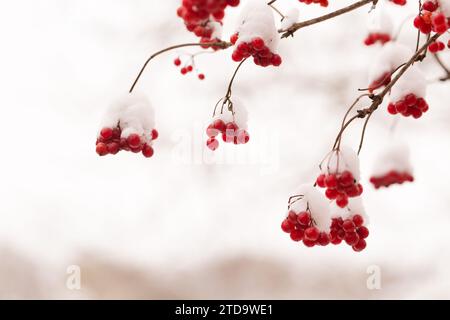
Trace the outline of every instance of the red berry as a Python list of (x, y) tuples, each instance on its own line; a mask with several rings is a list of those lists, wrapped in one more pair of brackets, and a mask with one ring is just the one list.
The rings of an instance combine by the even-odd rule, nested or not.
[(328, 234), (324, 233), (326, 232), (321, 232), (317, 241), (319, 245), (323, 246), (327, 246), (330, 242), (330, 238), (329, 238)]
[(346, 195), (340, 194), (336, 197), (336, 204), (341, 208), (345, 208), (348, 204), (348, 197)]
[(297, 242), (302, 240), (304, 235), (304, 234), (303, 230), (293, 230), (290, 234), (290, 236), (292, 240)]
[(345, 220), (342, 226), (344, 230), (344, 231), (349, 232), (355, 232), (356, 227), (352, 220), (346, 219), (348, 220)]
[(151, 133), (151, 139), (154, 140), (158, 139), (159, 135), (159, 132), (155, 129), (153, 129)]
[(309, 213), (305, 212), (303, 212), (298, 215), (297, 220), (299, 224), (305, 226), (309, 226), (311, 221), (311, 219)]
[(356, 244), (360, 239), (360, 238), (356, 232), (351, 232), (353, 233), (347, 233), (345, 236), (345, 240), (348, 245), (352, 246)]
[(330, 174), (331, 175), (327, 175), (325, 179), (325, 184), (327, 188), (331, 188), (333, 189), (337, 187), (337, 180), (336, 175)]
[(151, 158), (154, 154), (154, 150), (150, 145), (146, 144), (145, 144), (142, 150), (143, 155), (147, 158)]
[(359, 227), (357, 232), (361, 239), (366, 239), (369, 235), (369, 231), (367, 227), (361, 226), (363, 227)]
[(291, 226), (288, 220), (289, 219), (285, 219), (285, 221), (284, 219), (281, 225), (282, 230), (286, 233), (290, 233), (292, 230)]
[(204, 80), (205, 79), (205, 75), (203, 74), (199, 74), (198, 77), (200, 80)]
[(180, 66), (181, 65), (181, 61), (180, 58), (176, 58), (174, 61), (174, 65), (176, 66)]
[(306, 239), (312, 241), (316, 241), (319, 237), (320, 233), (318, 229), (315, 227), (310, 227), (305, 230), (305, 235), (304, 235)]
[(139, 147), (141, 144), (141, 139), (139, 135), (135, 134), (130, 134), (127, 139), (127, 142), (130, 148), (135, 149), (139, 148)]
[(98, 155), (103, 156), (107, 155), (108, 153), (108, 148), (106, 144), (104, 143), (98, 143), (96, 146), (96, 151)]
[(110, 140), (113, 136), (113, 129), (106, 127), (102, 129), (100, 133), (100, 136), (106, 141)]
[(324, 188), (326, 187), (325, 182), (326, 175), (325, 174), (321, 174), (317, 179), (316, 182), (319, 187)]
[(360, 239), (356, 244), (352, 246), (353, 250), (357, 252), (359, 252), (365, 249), (367, 245), (365, 240), (364, 239)]
[(214, 138), (209, 138), (207, 142), (207, 146), (210, 150), (215, 151), (219, 146), (219, 142)]
[(353, 216), (352, 220), (356, 227), (361, 227), (363, 225), (364, 221), (363, 217), (362, 216), (357, 214)]

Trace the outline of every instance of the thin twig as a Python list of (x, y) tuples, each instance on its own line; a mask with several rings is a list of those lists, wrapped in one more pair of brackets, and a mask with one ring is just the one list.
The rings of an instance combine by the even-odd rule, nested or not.
[(371, 3), (375, 6), (379, 0), (360, 0), (360, 1), (341, 9), (335, 11), (325, 15), (309, 20), (301, 22), (296, 23), (287, 29), (278, 31), (282, 34), (281, 38), (286, 38), (293, 35), (296, 31), (302, 28), (316, 24), (336, 17), (357, 9)]
[(444, 63), (440, 57), (436, 52), (433, 56), (434, 57), (436, 61), (439, 65), (444, 71), (446, 73), (445, 77), (441, 77), (439, 80), (443, 82), (449, 80), (450, 80), (450, 70)]
[(156, 57), (166, 52), (185, 47), (199, 46), (210, 47), (210, 48), (215, 47), (225, 49), (231, 46), (232, 44), (227, 42), (221, 41), (222, 42), (208, 43), (189, 43), (176, 45), (168, 47), (157, 52), (151, 55), (146, 61), (140, 71), (137, 77), (133, 83), (128, 93), (132, 93), (136, 85), (140, 79), (151, 60), (152, 60)]

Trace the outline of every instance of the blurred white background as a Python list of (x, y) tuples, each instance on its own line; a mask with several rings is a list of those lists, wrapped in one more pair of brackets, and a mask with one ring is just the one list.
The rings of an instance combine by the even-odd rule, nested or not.
[[(431, 82), (428, 97), (430, 111), (421, 120), (401, 119), (394, 137), (388, 133), (393, 120), (382, 107), (370, 121), (361, 160), (365, 188), (364, 200), (371, 222), (367, 250), (356, 254), (347, 246), (308, 249), (291, 241), (280, 229), (288, 198), (297, 185), (315, 180), (319, 162), (331, 147), (346, 109), (358, 94), (357, 88), (366, 87), (368, 66), (380, 48), (368, 48), (361, 44), (366, 34), (365, 23), (368, 7), (297, 33), (294, 38), (282, 41), (279, 49), (285, 63), (279, 68), (262, 69), (248, 62), (237, 77), (233, 94), (245, 102), (250, 114), (251, 144), (242, 147), (222, 146), (212, 157), (203, 158), (204, 128), (218, 99), (223, 96), (235, 66), (228, 51), (197, 57), (196, 64), (207, 76), (201, 83), (193, 75), (182, 77), (172, 63), (177, 53), (170, 53), (153, 61), (138, 87), (149, 96), (155, 108), (160, 138), (155, 147), (155, 157), (149, 160), (130, 152), (99, 159), (94, 145), (100, 119), (107, 105), (129, 88), (143, 62), (153, 52), (169, 45), (194, 41), (175, 12), (179, 1), (133, 0), (29, 0), (1, 1), (0, 23), (1, 150), (0, 183), (0, 298), (267, 298), (271, 299), (348, 298), (450, 298), (449, 169), (449, 83), (434, 82), (442, 74), (431, 58), (422, 64)], [(375, 191), (367, 182), (376, 155), (393, 138), (406, 141), (411, 147), (416, 183)], [(279, 9), (301, 7), (301, 20), (313, 17), (353, 2), (341, 0), (325, 9), (288, 0), (279, 0)], [(66, 268), (78, 264), (82, 273), (82, 290), (68, 290)], [(367, 268), (374, 265), (381, 267), (382, 289), (366, 289)], [(345, 136), (345, 143), (357, 148), (362, 123), (355, 122)], [(231, 33), (239, 8), (226, 11), (224, 39)], [(399, 39), (414, 48), (416, 34), (409, 23)], [(391, 7), (399, 22), (413, 11), (417, 1), (411, 1), (410, 9)], [(442, 57), (450, 66), (449, 53)]]

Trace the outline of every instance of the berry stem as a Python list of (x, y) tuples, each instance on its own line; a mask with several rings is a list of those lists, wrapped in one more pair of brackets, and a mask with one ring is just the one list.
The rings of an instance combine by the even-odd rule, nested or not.
[(151, 55), (146, 61), (140, 71), (137, 77), (133, 83), (129, 91), (130, 94), (134, 91), (135, 87), (143, 74), (148, 65), (153, 59), (162, 54), (173, 50), (185, 47), (200, 46), (207, 47), (205, 46), (212, 47), (218, 47), (224, 49), (226, 49), (233, 45), (232, 44), (224, 41), (220, 41), (222, 42), (208, 43), (188, 43), (171, 46), (161, 50)]
[(378, 0), (362, 0), (353, 4), (325, 15), (316, 18), (293, 24), (291, 27), (285, 30), (278, 30), (282, 34), (281, 38), (286, 38), (290, 36), (293, 36), (296, 31), (302, 28), (310, 26), (336, 17), (347, 13), (357, 9), (371, 3), (374, 8), (378, 2)]

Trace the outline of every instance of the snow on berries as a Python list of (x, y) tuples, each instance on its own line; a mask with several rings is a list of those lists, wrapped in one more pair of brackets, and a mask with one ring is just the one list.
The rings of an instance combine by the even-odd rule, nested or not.
[(399, 67), (409, 59), (413, 53), (410, 48), (404, 45), (397, 42), (391, 41), (383, 46), (380, 52), (371, 65), (369, 71), (369, 86), (368, 88), (371, 93), (378, 89), (387, 85), (391, 82), (392, 73)]
[(343, 147), (338, 150), (334, 150), (326, 157), (321, 165), (322, 172), (316, 180), (316, 184), (321, 188), (325, 188), (326, 190), (325, 194), (328, 199), (335, 201), (337, 206), (343, 208), (347, 206), (349, 202), (349, 198), (358, 197), (363, 193), (363, 186), (359, 183), (360, 177), (359, 160), (357, 154), (351, 148)]
[(225, 10), (228, 6), (235, 7), (240, 4), (240, 0), (217, 0), (213, 1), (197, 0), (183, 0), (181, 5), (177, 11), (177, 15), (183, 19), (188, 31), (193, 32), (196, 36), (200, 37), (202, 43), (215, 42), (214, 40), (221, 39), (215, 35), (225, 15)]
[(114, 155), (123, 150), (135, 153), (142, 153), (144, 157), (149, 158), (154, 155), (153, 143), (159, 136), (158, 132), (155, 128), (154, 117), (154, 112), (148, 100), (144, 95), (134, 93), (126, 96), (118, 100), (110, 106), (106, 113), (102, 122), (101, 129), (98, 135), (96, 143), (96, 151), (98, 155), (105, 156), (109, 154)]
[(366, 240), (369, 235), (368, 222), (369, 222), (361, 201), (358, 197), (357, 199), (351, 199), (347, 207), (343, 209), (333, 205), (330, 210), (332, 218), (332, 221), (330, 229), (329, 237), (331, 244), (337, 245), (344, 243), (352, 247), (353, 250), (357, 252), (363, 251), (367, 245)]
[(207, 128), (206, 131), (208, 138), (206, 145), (210, 150), (215, 151), (219, 146), (219, 139), (221, 138), (224, 143), (231, 143), (235, 145), (246, 144), (249, 142), (250, 138), (248, 131), (248, 114), (244, 105), (238, 100), (234, 98), (234, 102), (230, 106), (232, 110), (224, 107), (223, 106), (219, 113), (216, 109), (216, 114)]
[(428, 0), (423, 3), (421, 10), (419, 14), (414, 20), (414, 26), (422, 33), (426, 34), (430, 34), (432, 31), (441, 34), (445, 33), (450, 27), (449, 16), (450, 18), (450, 3), (446, 0)]
[(364, 41), (365, 45), (370, 46), (379, 43), (383, 45), (388, 42), (393, 38), (393, 32), (394, 28), (393, 24), (392, 19), (383, 6), (380, 4), (377, 8), (370, 13), (368, 23), (367, 22), (369, 34)]
[(282, 61), (281, 57), (276, 53), (279, 41), (279, 37), (273, 13), (270, 7), (266, 2), (259, 0), (250, 0), (242, 10), (237, 30), (230, 40), (234, 47), (232, 58), (234, 61), (239, 62), (252, 56), (255, 64), (264, 67), (271, 66), (277, 66), (281, 65)]
[(414, 180), (411, 163), (410, 162), (410, 152), (408, 146), (402, 143), (392, 143), (384, 149), (377, 159), (371, 176), (370, 181), (375, 188), (378, 189), (382, 187), (388, 187), (395, 184), (402, 184), (406, 182), (413, 182)]
[(327, 7), (329, 5), (329, 1), (327, 0), (299, 0), (299, 2), (304, 3), (308, 5), (313, 4), (318, 4), (323, 7)]
[(409, 69), (391, 90), (390, 99), (391, 101), (388, 105), (387, 109), (389, 113), (393, 115), (400, 114), (406, 117), (412, 117), (416, 119), (420, 118), (425, 113), (428, 111), (429, 107), (425, 99), (427, 84), (425, 76), (416, 65)]
[(296, 242), (302, 242), (306, 247), (325, 246), (330, 243), (329, 234), (331, 219), (329, 205), (323, 194), (311, 185), (301, 185), (296, 191), (296, 195), (292, 196), (289, 200), (288, 212), (286, 217), (283, 221), (281, 227), (284, 232), (289, 233), (292, 240)]

